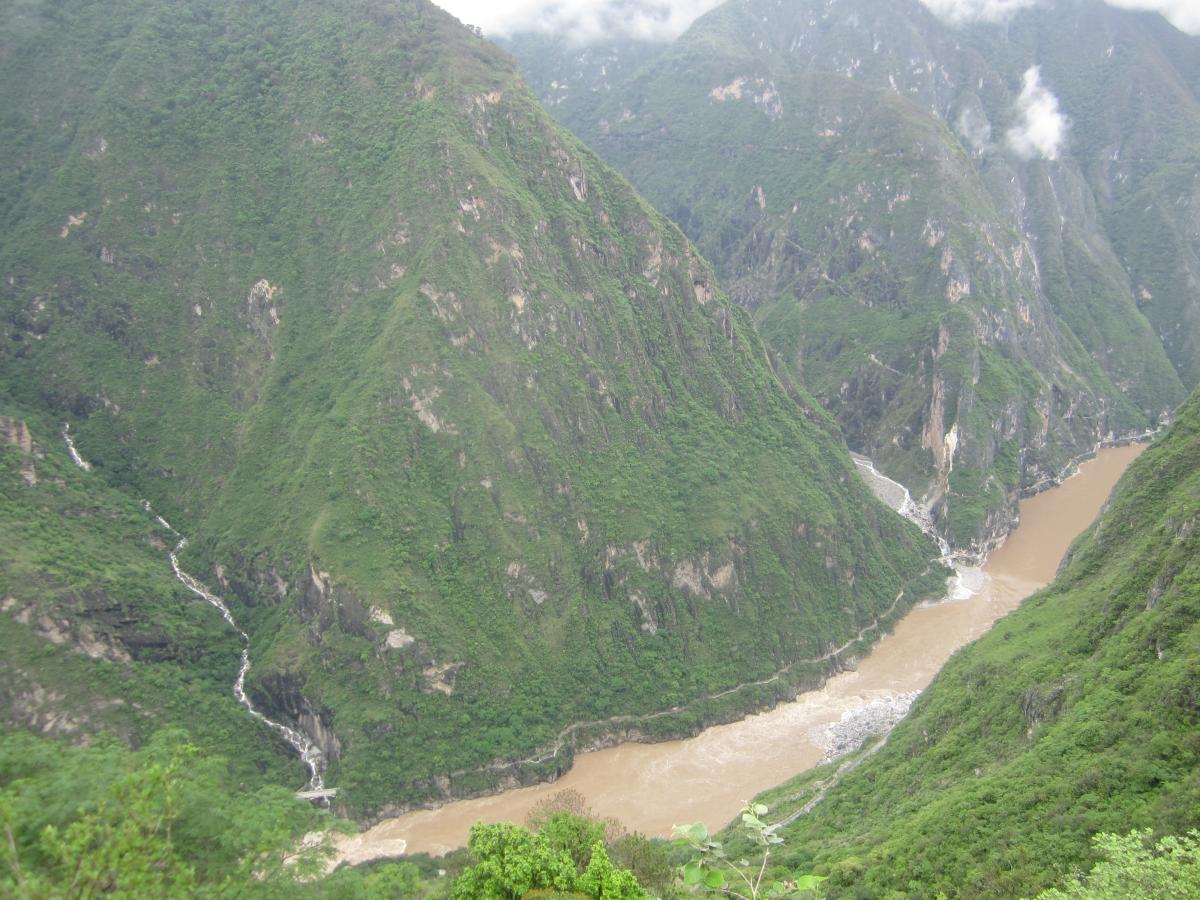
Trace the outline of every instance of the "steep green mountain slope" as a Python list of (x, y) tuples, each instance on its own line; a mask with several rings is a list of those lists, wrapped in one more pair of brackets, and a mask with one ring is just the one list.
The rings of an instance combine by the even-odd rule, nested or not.
[[(1068, 221), (1049, 223), (1088, 251), (1085, 260), (1097, 260), (1112, 271), (1107, 278), (1088, 275), (1058, 308), (1067, 317), (1074, 304), (1089, 309), (1088, 292), (1131, 292), (1140, 311), (1152, 325), (1182, 381), (1189, 389), (1200, 381), (1200, 307), (1196, 300), (1200, 274), (1200, 186), (1196, 174), (1200, 150), (1200, 39), (1177, 32), (1158, 16), (1127, 13), (1096, 3), (1063, 4), (1016, 18), (1008, 32), (1010, 66), (1017, 54), (1041, 63), (1044, 82), (1051, 84), (1071, 118), (1067, 166), (1072, 181), (1056, 183), (1054, 194), (1027, 187), (1025, 192)], [(981, 55), (991, 37), (982, 30), (974, 39)], [(1049, 228), (1038, 231), (1040, 241), (1054, 241)], [(1106, 345), (1098, 342), (1089, 348), (1103, 353)], [(1123, 280), (1113, 263), (1125, 270)]]
[[(794, 669), (779, 683), (702, 700), (802, 659), (815, 659), (917, 599), (931, 545), (862, 488), (834, 423), (808, 395), (779, 375), (746, 315), (728, 302), (686, 240), (544, 114), (504, 55), (425, 2), (75, 3), (5, 7), (0, 34), (0, 79), (6, 94), (0, 222), (0, 397), (69, 422), (98, 479), (145, 497), (191, 540), (182, 563), (224, 596), (250, 636), (250, 698), (269, 714), (300, 727), (323, 747), (345, 808), (359, 812), (551, 774), (569, 760), (574, 740), (554, 741), (570, 722), (683, 707), (673, 715), (620, 727), (641, 734), (677, 733), (771, 700), (839, 664), (835, 657)], [(570, 736), (602, 741), (604, 723)]]
[(257, 728), (233, 697), (232, 687), (240, 662), (241, 642), (217, 612), (185, 589), (174, 579), (167, 557), (166, 535), (134, 500), (71, 463), (57, 427), (39, 415), (21, 417), (0, 415), (0, 644), (0, 729), (26, 728), (47, 736), (86, 742), (106, 733), (138, 746), (160, 728), (185, 728), (195, 746), (228, 755), (238, 776), (254, 784), (266, 779), (302, 783), (303, 766), (269, 730)]
[[(834, 896), (1028, 896), (1093, 862), (1092, 834), (1151, 827), (1157, 834), (1181, 834), (1200, 822), (1200, 393), (1183, 406), (1174, 427), (1131, 465), (1097, 523), (1075, 544), (1056, 581), (955, 656), (876, 755), (844, 775), (817, 806), (786, 829), (786, 862), (802, 870), (813, 864), (831, 869)], [(817, 781), (830, 778), (828, 768), (776, 790), (770, 800), (781, 815), (807, 802)]]
[[(683, 228), (715, 266), (735, 300), (753, 311), (766, 341), (838, 419), (852, 448), (870, 455), (929, 504), (942, 530), (959, 546), (981, 545), (1008, 530), (1019, 493), (1056, 475), (1067, 459), (1109, 435), (1149, 428), (1196, 384), (1197, 291), (1196, 162), (1200, 157), (1200, 112), (1194, 86), (1198, 41), (1173, 31), (1160, 17), (1130, 14), (1088, 1), (1023, 10), (1006, 26), (949, 27), (916, 0), (776, 3), (766, 0), (732, 0), (705, 16), (638, 70), (601, 76), (589, 56), (562, 51), (561, 70), (579, 73), (565, 93), (543, 54), (526, 63), (551, 109)], [(1071, 124), (1062, 146), (1010, 146), (1009, 129), (1021, 131), (1025, 77), (1055, 94)]]

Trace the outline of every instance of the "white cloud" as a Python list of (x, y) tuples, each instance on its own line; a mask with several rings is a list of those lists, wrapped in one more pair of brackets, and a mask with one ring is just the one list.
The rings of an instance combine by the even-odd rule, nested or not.
[(480, 26), (488, 36), (505, 36), (529, 32), (561, 34), (583, 45), (606, 37), (621, 36), (665, 42), (678, 37), (697, 17), (720, 4), (721, 0), (435, 0), (438, 4), (465, 23)]
[(1061, 111), (1056, 96), (1042, 85), (1040, 79), (1040, 66), (1031, 66), (1023, 75), (1021, 93), (1016, 102), (1016, 109), (1019, 115), (1019, 122), (1007, 131), (1006, 138), (1009, 148), (1020, 157), (1027, 160), (1039, 156), (1048, 160), (1056, 160), (1061, 150), (1070, 123)]
[[(465, 23), (480, 26), (490, 36), (506, 36), (526, 32), (559, 33), (583, 45), (607, 37), (629, 36), (654, 41), (669, 41), (681, 34), (696, 18), (720, 4), (723, 0), (434, 0)], [(954, 25), (979, 21), (1001, 22), (1027, 7), (1070, 0), (921, 0), (935, 14)], [(1106, 0), (1110, 5), (1130, 9), (1159, 11), (1179, 29), (1200, 35), (1200, 0)]]
[(956, 129), (976, 153), (981, 153), (990, 148), (991, 138), (991, 125), (982, 109), (975, 107), (964, 107), (956, 120)]
[[(993, 23), (1003, 21), (1022, 9), (1037, 5), (1047, 5), (1054, 0), (920, 0), (935, 15), (953, 24), (964, 24), (980, 21)], [(1104, 0), (1111, 6), (1128, 9), (1160, 12), (1180, 30), (1200, 36), (1200, 0)]]
[(954, 24), (964, 24), (977, 21), (994, 22), (1003, 21), (1019, 10), (1035, 5), (1040, 0), (920, 0), (935, 15)]
[(1200, 35), (1200, 4), (1195, 0), (1106, 0), (1110, 5), (1128, 9), (1157, 11), (1163, 15), (1179, 30), (1195, 35)]

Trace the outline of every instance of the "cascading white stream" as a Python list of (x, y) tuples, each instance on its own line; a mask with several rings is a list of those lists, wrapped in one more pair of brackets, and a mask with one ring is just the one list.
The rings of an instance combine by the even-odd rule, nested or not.
[(941, 553), (941, 561), (955, 571), (954, 582), (948, 593), (947, 600), (966, 600), (980, 592), (986, 577), (980, 567), (962, 565), (947, 541), (935, 532), (928, 509), (914, 500), (907, 488), (878, 471), (871, 460), (853, 453), (853, 460), (864, 475), (864, 479), (875, 494), (899, 514), (917, 525), (936, 542)]
[(168, 555), (173, 572), (181, 584), (216, 608), (225, 620), (241, 637), (244, 643), (239, 670), (233, 686), (233, 693), (240, 704), (256, 719), (276, 732), (295, 749), (311, 773), (307, 790), (319, 791), (324, 789), (322, 774), (324, 766), (324, 756), (321, 750), (303, 734), (283, 724), (270, 719), (254, 707), (245, 690), (245, 680), (251, 665), (249, 654), (249, 637), (237, 624), (225, 603), (201, 582), (182, 569), (177, 556), (187, 546), (187, 540), (162, 517), (155, 513), (148, 501), (143, 501), (143, 507), (161, 525), (180, 539)]
[[(254, 707), (245, 690), (245, 680), (251, 665), (249, 653), (249, 637), (238, 625), (224, 602), (201, 582), (181, 568), (177, 555), (187, 546), (187, 539), (169, 524), (167, 520), (155, 512), (148, 501), (142, 500), (142, 507), (163, 528), (179, 539), (168, 555), (173, 573), (180, 583), (218, 610), (224, 619), (241, 637), (243, 645), (239, 670), (233, 686), (233, 695), (251, 716), (277, 733), (298, 753), (310, 773), (307, 789), (311, 791), (324, 791), (323, 774), (325, 760), (322, 751), (302, 733), (283, 724), (270, 719)], [(69, 433), (69, 424), (64, 424), (62, 434), (73, 463), (85, 471), (91, 471), (91, 466), (79, 453)]]
[(85, 471), (91, 471), (91, 465), (82, 458), (74, 444), (73, 440), (69, 432), (69, 423), (63, 423), (62, 435), (68, 450), (71, 459), (77, 466)]

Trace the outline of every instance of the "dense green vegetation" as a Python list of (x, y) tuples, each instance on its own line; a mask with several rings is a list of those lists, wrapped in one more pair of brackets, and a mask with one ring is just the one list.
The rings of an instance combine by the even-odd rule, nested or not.
[(564, 795), (539, 807), (527, 828), (506, 824), (474, 827), (469, 848), (445, 859), (377, 863), (327, 872), (327, 861), (338, 834), (353, 827), (294, 798), (285, 787), (239, 785), (227, 759), (202, 754), (181, 731), (162, 730), (135, 754), (109, 738), (84, 748), (23, 733), (0, 734), (0, 892), (7, 897), (353, 897), (376, 898), (450, 897), (471, 899), (566, 896), (611, 900), (649, 898), (638, 877), (660, 897), (676, 897), (675, 868), (667, 847), (624, 832), (616, 823), (596, 821), (577, 799)]
[[(879, 618), (884, 625), (937, 582), (928, 542), (863, 489), (836, 426), (807, 393), (776, 372), (747, 315), (728, 302), (683, 236), (545, 115), (502, 53), (421, 0), (235, 3), (10, 4), (0, 15), (0, 83), (5, 84), (0, 175), (0, 406), (30, 412), (43, 446), (55, 439), (36, 423), (69, 421), (96, 481), (148, 500), (191, 539), (182, 564), (226, 598), (251, 639), (250, 697), (267, 713), (302, 727), (323, 745), (344, 811), (356, 813), (544, 776), (568, 764), (574, 743), (603, 737), (606, 717), (683, 707), (682, 712), (623, 727), (651, 736), (683, 733), (789, 695), (838, 665), (824, 656)], [(235, 664), (234, 645), (213, 614), (197, 606), (185, 614), (215, 631), (211, 666)], [(148, 522), (132, 520), (100, 541), (149, 540)], [(712, 701), (703, 698), (789, 667), (784, 678)], [(111, 592), (120, 597), (141, 569), (129, 569)], [(52, 514), (39, 528), (59, 540)], [(37, 670), (33, 638), (23, 667)]]
[(1200, 894), (1200, 832), (1193, 830), (1183, 837), (1169, 836), (1152, 843), (1150, 829), (1125, 835), (1097, 834), (1094, 844), (1105, 859), (1095, 865), (1086, 876), (1075, 876), (1062, 888), (1051, 889), (1038, 895), (1038, 900), (1189, 900)]
[[(1091, 865), (1107, 846), (1092, 847), (1092, 835), (1145, 827), (1157, 835), (1182, 835), (1200, 823), (1200, 546), (1200, 398), (1198, 393), (1180, 411), (1176, 425), (1131, 465), (1099, 520), (1074, 546), (1057, 580), (953, 658), (878, 752), (842, 775), (815, 809), (781, 831), (788, 841), (780, 859), (796, 869), (812, 867), (830, 875), (833, 896), (1029, 895)], [(784, 814), (805, 804), (841, 764), (833, 764), (768, 793), (764, 800)]]
[[(600, 897), (616, 900), (648, 900), (649, 896), (638, 884), (632, 873), (614, 866), (604, 846), (602, 827), (566, 815), (557, 817), (536, 833), (511, 824), (473, 826), (468, 848), (474, 863), (455, 880), (453, 896), (456, 900), (516, 900), (530, 895)], [(579, 837), (592, 839), (579, 845)]]
[[(769, 805), (782, 817), (827, 790), (813, 812), (783, 823), (754, 803), (743, 819), (751, 834), (718, 846), (696, 825), (674, 850), (591, 819), (579, 805), (544, 809), (527, 825), (478, 826), (459, 854), (320, 874), (325, 854), (304, 839), (407, 805), (555, 774), (579, 747), (619, 733), (649, 739), (686, 733), (791, 695), (829, 673), (945, 580), (930, 543), (866, 492), (841, 440), (845, 432), (912, 484), (932, 485), (947, 533), (963, 543), (999, 531), (1020, 487), (1105, 432), (1149, 425), (1183, 390), (1191, 337), (1156, 335), (1173, 318), (1192, 328), (1185, 207), (1190, 131), (1178, 126), (1179, 155), (1110, 196), (1060, 203), (1028, 188), (1038, 171), (1071, 198), (1109, 174), (974, 160), (941, 115), (886, 90), (778, 63), (742, 81), (762, 24), (738, 19), (760, 3), (721, 9), (663, 58), (695, 68), (686, 85), (665, 78), (662, 59), (638, 74), (643, 104), (605, 125), (608, 140), (640, 151), (693, 102), (692, 126), (739, 146), (730, 178), (684, 133), (697, 164), (653, 150), (646, 189), (685, 191), (670, 211), (721, 263), (751, 314), (728, 301), (687, 239), (542, 111), (505, 56), (422, 0), (266, 0), (260, 3), (65, 0), (0, 8), (0, 531), (0, 894), (182, 896), (669, 897), (742, 878), (751, 894), (819, 889), (836, 896), (976, 895), (1188, 887), (1195, 843), (1199, 805), (1200, 395), (1136, 465), (1056, 583), (955, 659), (884, 746), (771, 791)], [(340, 807), (331, 814), (295, 800), (304, 767), (231, 696), (242, 642), (220, 615), (171, 576), (168, 533), (139, 504), (145, 496), (191, 539), (182, 562), (226, 598), (250, 638), (252, 700), (322, 744)], [(1032, 199), (1029, 234), (1004, 222), (1008, 176)], [(1160, 54), (1182, 79), (1165, 96), (1188, 97), (1186, 41)], [(1137, 275), (1174, 247), (1182, 263), (1170, 276)], [(60, 431), (66, 421), (92, 469), (71, 464)], [(978, 61), (994, 104), (1010, 99), (1001, 77)], [(1138, 229), (1113, 224), (1145, 200)], [(795, 382), (810, 377), (836, 419)]]
[[(431, 868), (422, 869), (410, 862), (377, 864), (321, 877), (331, 837), (349, 826), (295, 798), (282, 786), (238, 786), (236, 772), (224, 758), (202, 754), (180, 731), (165, 730), (135, 754), (109, 739), (84, 748), (16, 732), (0, 737), (0, 894), (19, 898), (120, 896), (131, 897), (344, 897), (389, 898), (446, 895), (447, 883)], [(325, 842), (305, 843), (305, 833), (325, 835)]]
[[(57, 423), (35, 414), (22, 417), (0, 416), (0, 609), (0, 726), (23, 726), (79, 742), (104, 731), (136, 746), (163, 727), (186, 728), (198, 748), (230, 757), (238, 777), (302, 784), (305, 770), (288, 748), (265, 729), (255, 727), (230, 690), (238, 668), (241, 642), (216, 611), (185, 590), (171, 574), (163, 532), (134, 499), (76, 468), (68, 457)], [(28, 430), (30, 453), (5, 439), (22, 427)]]
[[(1198, 43), (1155, 18), (1112, 9), (1099, 2), (1036, 4), (1004, 25), (950, 26), (916, 0), (854, 0), (840, 3), (739, 0), (721, 5), (656, 54), (636, 42), (580, 48), (573, 39), (519, 38), (510, 43), (548, 107), (680, 226), (714, 264), (734, 299), (753, 311), (766, 343), (839, 421), (850, 444), (933, 505), (935, 523), (960, 548), (1006, 534), (1021, 491), (1045, 482), (1102, 437), (1150, 428), (1195, 386), (1200, 314), (1195, 292), (1200, 250), (1190, 220), (1200, 198), (1193, 176), (1200, 153), (1200, 103), (1195, 92)], [(1034, 64), (1072, 122), (1056, 160), (1020, 160), (1006, 145), (1025, 71)]]

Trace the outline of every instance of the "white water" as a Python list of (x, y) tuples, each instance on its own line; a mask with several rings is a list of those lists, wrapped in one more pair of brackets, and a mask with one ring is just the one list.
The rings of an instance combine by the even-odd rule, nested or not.
[(85, 471), (91, 471), (91, 464), (84, 460), (77, 450), (69, 433), (69, 423), (63, 423), (62, 435), (72, 460), (77, 466)]
[[(205, 585), (181, 568), (177, 555), (187, 546), (187, 539), (154, 510), (148, 501), (142, 500), (142, 507), (163, 528), (179, 539), (168, 555), (174, 575), (186, 588), (216, 608), (224, 619), (242, 637), (243, 645), (239, 670), (233, 686), (233, 695), (251, 716), (277, 733), (298, 753), (311, 774), (307, 789), (317, 791), (324, 790), (323, 773), (325, 760), (322, 751), (303, 734), (283, 724), (270, 719), (254, 707), (245, 690), (245, 680), (251, 666), (249, 654), (249, 637), (237, 624), (230, 611), (221, 598), (209, 591)], [(69, 433), (69, 424), (64, 424), (62, 434), (73, 463), (85, 471), (91, 471), (91, 466), (79, 453)]]
[(245, 690), (245, 680), (251, 665), (248, 648), (250, 638), (237, 624), (225, 603), (202, 583), (180, 567), (178, 555), (187, 545), (187, 539), (167, 523), (165, 519), (154, 512), (148, 501), (143, 500), (143, 507), (162, 526), (177, 536), (180, 540), (169, 553), (169, 559), (176, 578), (189, 590), (202, 598), (219, 611), (224, 619), (241, 637), (244, 643), (241, 653), (241, 664), (233, 688), (233, 693), (240, 704), (256, 719), (275, 731), (296, 750), (309, 770), (310, 778), (307, 789), (317, 792), (324, 789), (322, 774), (325, 760), (322, 751), (303, 734), (283, 724), (270, 719), (254, 707)]
[(913, 522), (937, 543), (941, 553), (941, 562), (954, 570), (955, 576), (944, 599), (929, 601), (925, 604), (967, 600), (979, 593), (984, 588), (985, 576), (980, 566), (970, 566), (963, 564), (947, 542), (934, 531), (929, 510), (914, 500), (906, 487), (882, 474), (868, 458), (852, 454), (853, 459), (873, 493), (903, 517)]

